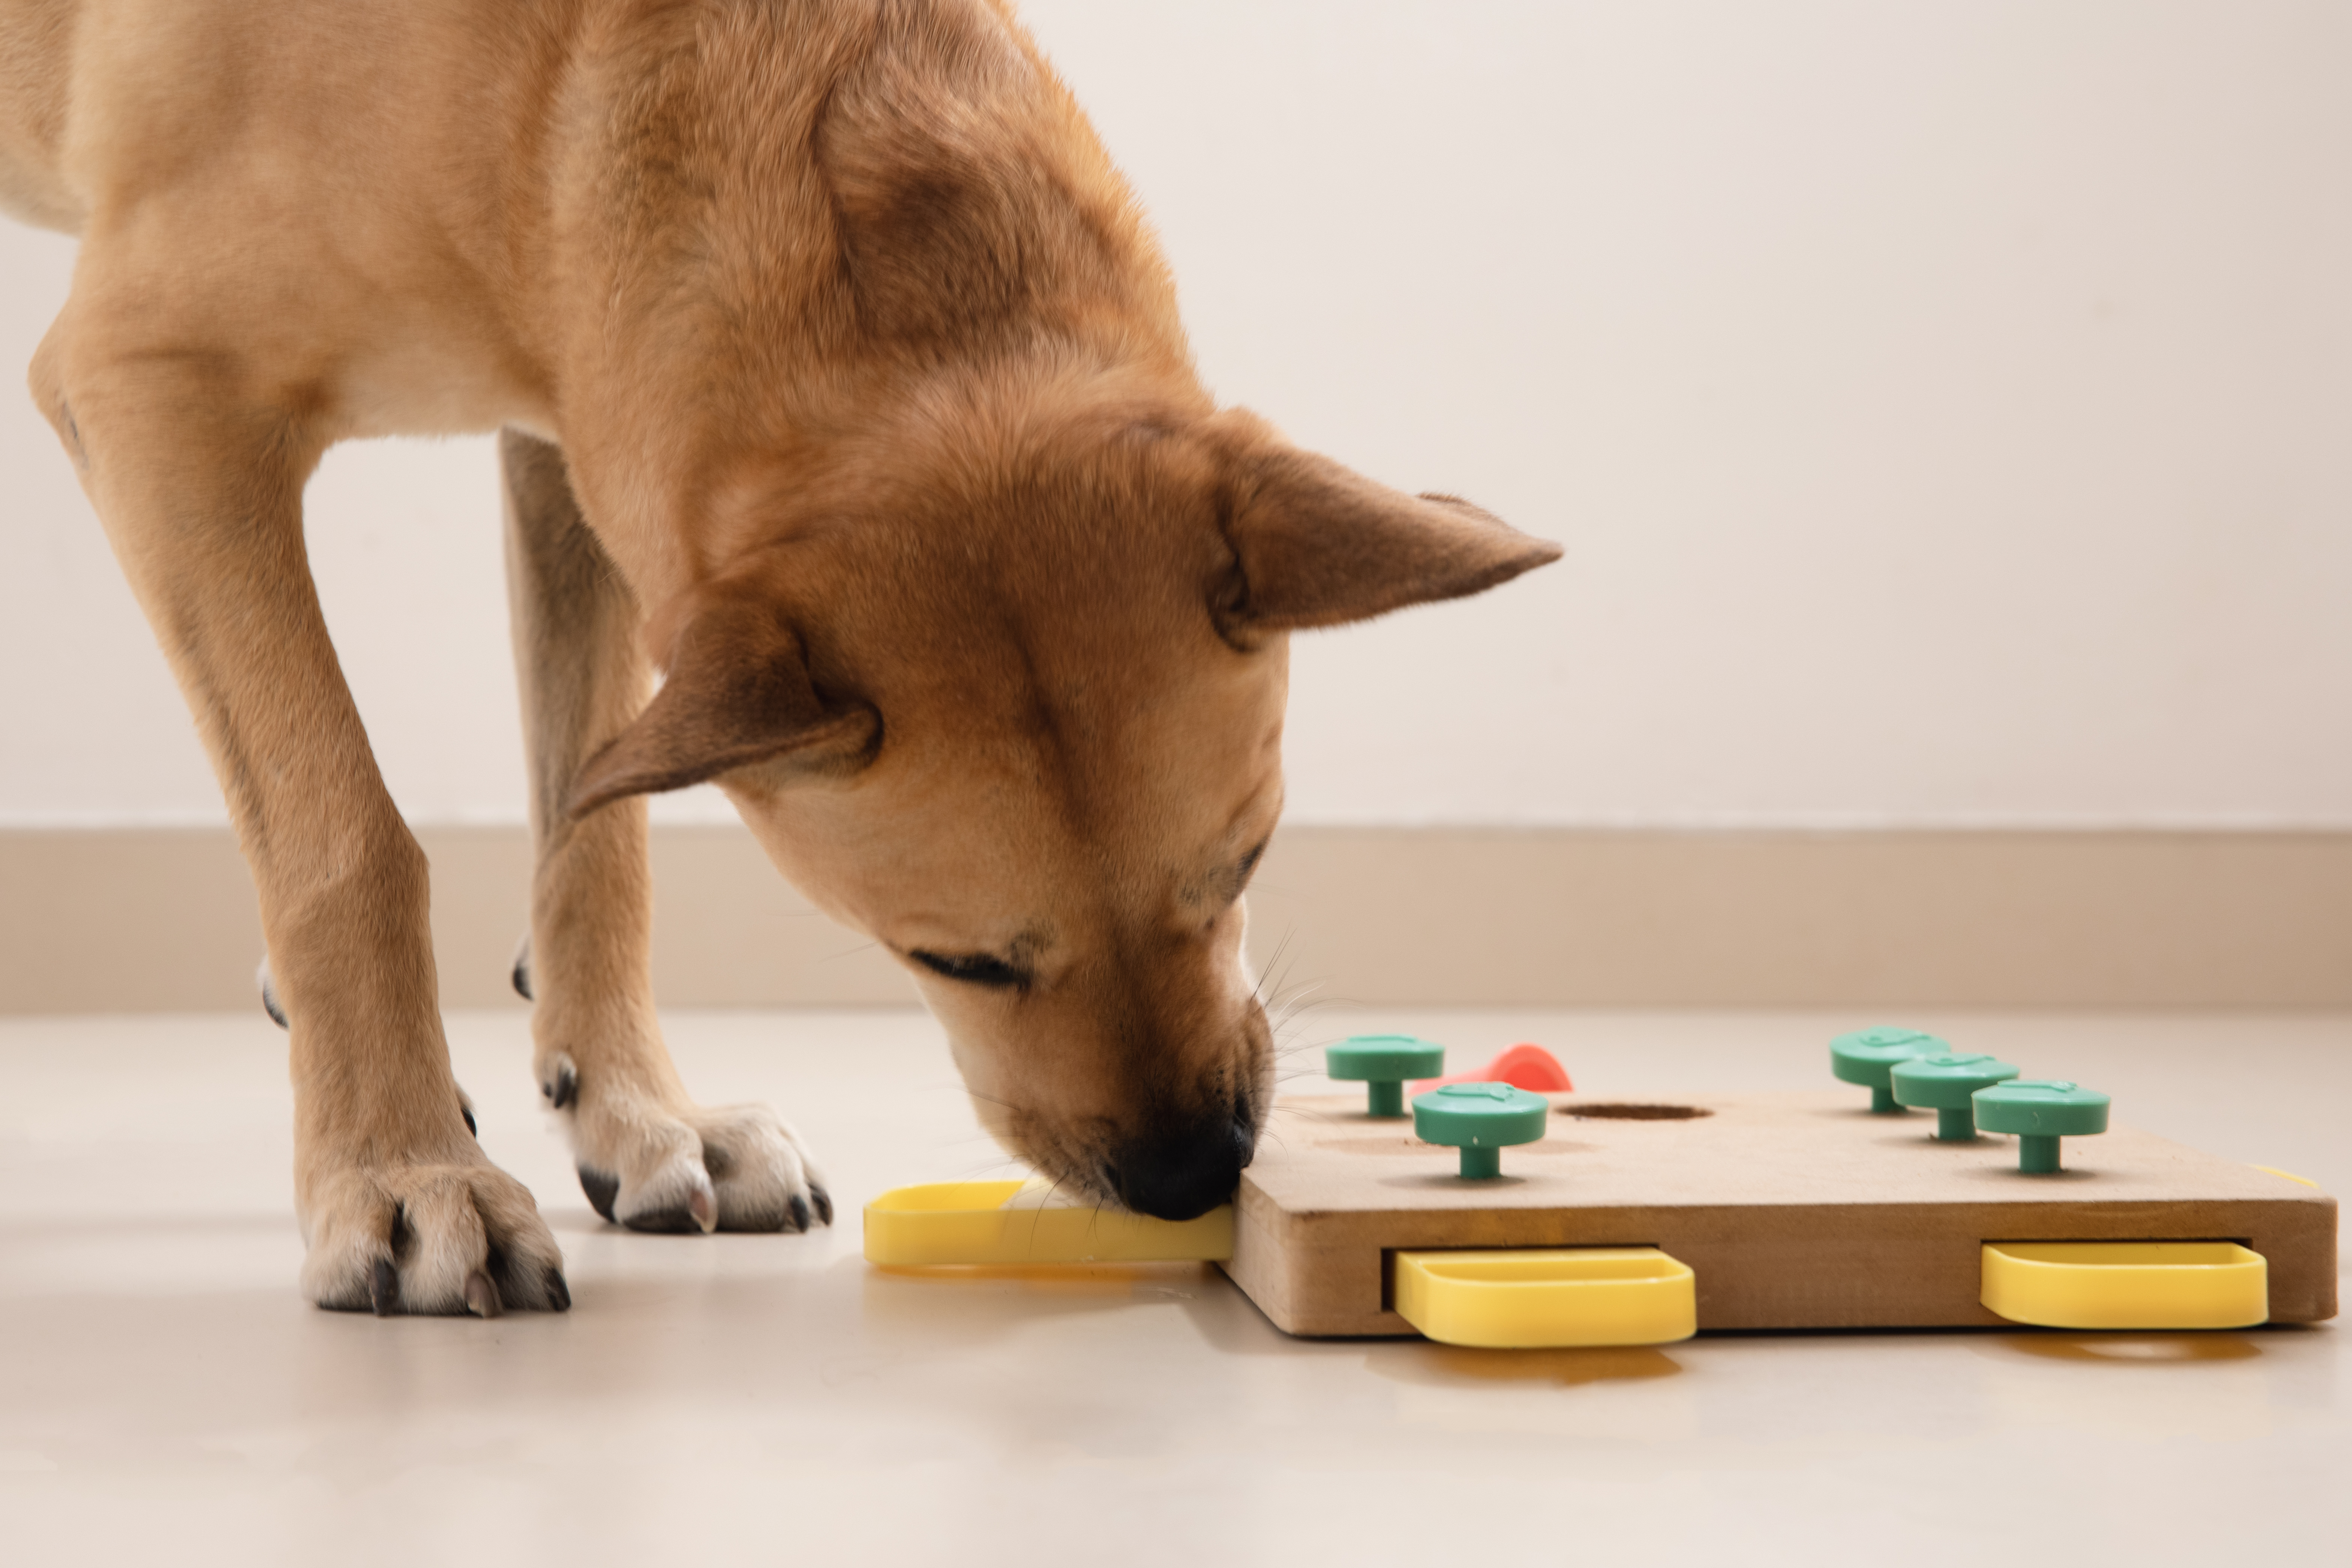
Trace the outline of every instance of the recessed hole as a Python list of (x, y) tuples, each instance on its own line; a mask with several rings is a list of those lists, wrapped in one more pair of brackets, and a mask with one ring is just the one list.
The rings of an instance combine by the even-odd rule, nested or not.
[(1604, 1103), (1601, 1104), (1576, 1104), (1560, 1107), (1562, 1113), (1574, 1118), (1634, 1121), (1684, 1121), (1707, 1117), (1715, 1114), (1710, 1110), (1689, 1106), (1635, 1103)]

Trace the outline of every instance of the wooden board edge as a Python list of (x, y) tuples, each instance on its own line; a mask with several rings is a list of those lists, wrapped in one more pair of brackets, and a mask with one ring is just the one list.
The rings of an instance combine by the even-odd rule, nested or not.
[[(1237, 1217), (1235, 1258), (1225, 1271), (1278, 1329), (1300, 1338), (1409, 1337), (1415, 1332), (1383, 1300), (1390, 1254), (1402, 1247), (1431, 1247), (1431, 1242), (1405, 1239), (1391, 1247), (1317, 1234), (1335, 1216), (1287, 1213), (1248, 1184)], [(2146, 1226), (2086, 1238), (2084, 1226), (2036, 1205), (2012, 1214), (2012, 1223), (1977, 1227), (2001, 1232), (1980, 1239), (2230, 1239), (2242, 1241), (2272, 1261), (2272, 1323), (2296, 1324), (2326, 1321), (2337, 1315), (2336, 1200), (2321, 1194), (2297, 1194), (2271, 1198), (2222, 1200), (2205, 1209), (2200, 1225), (2171, 1205), (2150, 1205)], [(1701, 1270), (1699, 1331), (1848, 1331), (1863, 1330), (2018, 1329), (1977, 1300), (1975, 1255), (1945, 1257), (1932, 1266), (1950, 1276), (1933, 1304), (1907, 1309), (1873, 1308), (1755, 1310), (1708, 1300), (1707, 1279), (1722, 1277), (1698, 1237), (1712, 1224), (1738, 1247), (1738, 1208), (1719, 1207), (1612, 1215), (1613, 1226), (1658, 1232), (1651, 1241)], [(1551, 1234), (1503, 1243), (1511, 1246), (1633, 1245), (1623, 1237), (1570, 1237), (1554, 1223)], [(1344, 1215), (1351, 1228), (1384, 1219), (1426, 1225), (1427, 1211)], [(1883, 1225), (1911, 1205), (1819, 1205), (1820, 1208), (1866, 1210)], [(1545, 1211), (1524, 1211), (1514, 1219), (1541, 1218)]]

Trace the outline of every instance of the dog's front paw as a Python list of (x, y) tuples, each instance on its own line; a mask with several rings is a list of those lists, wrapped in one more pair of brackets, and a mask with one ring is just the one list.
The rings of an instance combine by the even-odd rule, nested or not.
[(542, 1068), (541, 1094), (566, 1121), (583, 1191), (602, 1217), (633, 1229), (650, 1232), (799, 1231), (833, 1221), (832, 1205), (822, 1176), (797, 1133), (767, 1106), (744, 1105), (707, 1109), (583, 1075), (568, 1056), (557, 1053)]
[(300, 1207), (308, 1253), (301, 1276), (304, 1293), (317, 1305), (334, 1310), (493, 1317), (509, 1309), (563, 1311), (571, 1306), (561, 1252), (526, 1188), (485, 1161), (464, 1163), (332, 1166), (305, 1178)]

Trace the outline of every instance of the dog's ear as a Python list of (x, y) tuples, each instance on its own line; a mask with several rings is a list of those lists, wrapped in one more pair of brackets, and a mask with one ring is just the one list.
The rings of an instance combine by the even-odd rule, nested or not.
[(574, 819), (624, 796), (679, 789), (751, 763), (781, 764), (793, 773), (849, 772), (869, 759), (879, 738), (880, 716), (863, 704), (827, 705), (814, 687), (800, 638), (772, 605), (724, 593), (711, 595), (683, 625), (672, 643), (665, 683), (639, 717), (584, 764), (566, 803), (566, 815)]
[(1225, 533), (1238, 565), (1234, 579), (1221, 587), (1213, 612), (1227, 637), (1331, 626), (1361, 620), (1405, 606), (1474, 595), (1560, 557), (1560, 546), (1523, 533), (1475, 505), (1447, 495), (1411, 495), (1377, 484), (1338, 463), (1274, 439), (1254, 417), (1222, 415), (1227, 499)]

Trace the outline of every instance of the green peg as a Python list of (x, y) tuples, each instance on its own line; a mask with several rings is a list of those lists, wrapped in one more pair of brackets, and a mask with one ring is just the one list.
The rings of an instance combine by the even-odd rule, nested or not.
[(1540, 1141), (1547, 1131), (1551, 1107), (1545, 1098), (1503, 1083), (1455, 1083), (1416, 1097), (1412, 1102), (1415, 1135), (1424, 1142), (1458, 1147), (1463, 1179), (1491, 1179), (1500, 1175), (1500, 1148)]
[(1367, 1081), (1369, 1116), (1393, 1119), (1404, 1116), (1403, 1087), (1406, 1082), (1440, 1077), (1444, 1071), (1444, 1047), (1408, 1035), (1354, 1036), (1343, 1043), (1327, 1047), (1327, 1077), (1340, 1081)]
[(1971, 1097), (1979, 1090), (2018, 1077), (2021, 1069), (1985, 1054), (1943, 1054), (1921, 1058), (1895, 1065), (1890, 1075), (1894, 1098), (1903, 1106), (1936, 1109), (1939, 1119), (1935, 1137), (1940, 1141), (1971, 1141), (1976, 1135)]
[(2020, 1170), (2027, 1173), (2054, 1173), (2061, 1169), (2061, 1138), (2101, 1134), (2107, 1130), (2111, 1098), (2064, 1080), (2017, 1080), (1978, 1089), (1971, 1098), (1975, 1122), (1984, 1131), (2015, 1135), (2019, 1139)]
[(1934, 1036), (1905, 1027), (1881, 1026), (1842, 1035), (1831, 1041), (1832, 1073), (1840, 1080), (1867, 1087), (1872, 1090), (1872, 1112), (1883, 1114), (1902, 1112), (1904, 1109), (1893, 1097), (1890, 1071), (1902, 1062), (1930, 1055), (1949, 1054), (1948, 1043)]

